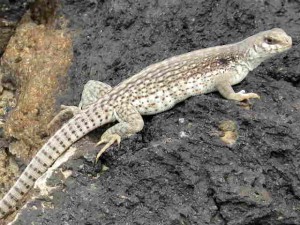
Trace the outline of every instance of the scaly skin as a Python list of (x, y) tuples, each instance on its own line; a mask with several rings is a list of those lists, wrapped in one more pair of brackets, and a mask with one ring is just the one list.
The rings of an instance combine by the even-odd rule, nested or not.
[(0, 202), (0, 218), (4, 217), (9, 211), (13, 209), (21, 198), (27, 193), (34, 183), (54, 162), (69, 146), (94, 129), (107, 123), (118, 121), (118, 123), (107, 130), (102, 136), (99, 144), (106, 144), (97, 156), (97, 160), (105, 150), (115, 142), (120, 142), (122, 138), (128, 137), (140, 131), (143, 127), (144, 123), (141, 115), (152, 115), (170, 109), (177, 103), (191, 96), (215, 91), (219, 91), (225, 98), (238, 101), (260, 97), (254, 93), (234, 92), (231, 86), (242, 81), (250, 71), (257, 67), (260, 63), (278, 53), (285, 51), (291, 47), (292, 39), (281, 29), (275, 28), (252, 36), (238, 43), (204, 49), (199, 50), (173, 57), (150, 66), (116, 86), (112, 88), (105, 84), (101, 85), (100, 97), (95, 103), (75, 110), (75, 116), (60, 128), (39, 151), (13, 186)]

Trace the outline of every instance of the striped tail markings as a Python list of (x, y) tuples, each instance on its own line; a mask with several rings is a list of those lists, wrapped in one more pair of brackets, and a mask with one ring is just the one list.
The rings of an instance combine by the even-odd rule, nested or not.
[[(13, 186), (0, 202), (0, 219), (4, 217), (7, 213), (13, 209), (28, 191), (32, 188), (35, 182), (42, 174), (46, 172), (49, 167), (56, 161), (59, 156), (75, 142), (82, 137), (88, 133), (92, 130), (104, 124), (103, 118), (95, 123), (93, 119), (91, 122), (89, 118), (93, 118), (93, 115), (87, 115), (86, 113), (82, 113), (75, 116), (69, 121), (65, 124), (48, 140), (38, 152), (25, 169), (21, 175)], [(109, 120), (105, 121), (109, 123)]]

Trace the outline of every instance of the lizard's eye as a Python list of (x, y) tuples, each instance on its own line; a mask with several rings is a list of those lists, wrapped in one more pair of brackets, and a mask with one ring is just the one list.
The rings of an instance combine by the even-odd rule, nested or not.
[(264, 42), (270, 45), (277, 43), (276, 42), (276, 40), (270, 37), (265, 37), (264, 40)]

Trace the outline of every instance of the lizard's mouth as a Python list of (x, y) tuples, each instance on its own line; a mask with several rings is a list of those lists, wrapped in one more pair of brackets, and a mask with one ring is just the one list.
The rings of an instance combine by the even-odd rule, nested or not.
[(291, 47), (291, 45), (287, 46), (284, 46), (280, 48), (278, 48), (278, 51), (281, 52), (289, 50)]
[(290, 45), (286, 45), (278, 47), (273, 49), (272, 52), (276, 54), (277, 53), (279, 53), (284, 52), (288, 50), (292, 47), (291, 43)]

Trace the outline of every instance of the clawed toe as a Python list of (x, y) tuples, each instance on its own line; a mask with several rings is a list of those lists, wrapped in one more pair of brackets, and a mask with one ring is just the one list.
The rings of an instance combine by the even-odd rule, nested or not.
[(112, 145), (116, 142), (117, 142), (119, 148), (121, 140), (121, 137), (119, 135), (115, 134), (111, 134), (111, 135), (104, 137), (102, 137), (100, 141), (95, 145), (97, 146), (103, 144), (105, 144), (106, 142), (106, 144), (98, 153), (95, 160), (95, 164), (96, 164), (103, 153)]
[(238, 92), (236, 96), (238, 97), (234, 100), (241, 101), (257, 98), (255, 99), (260, 99), (260, 96), (258, 94), (254, 93), (246, 93), (243, 91), (239, 91), (241, 92)]
[(246, 100), (253, 98), (260, 99), (260, 96), (258, 94), (254, 93), (247, 93), (249, 94), (245, 94), (244, 93), (245, 97), (244, 99), (248, 99)]

